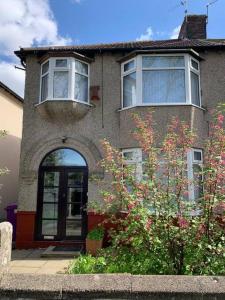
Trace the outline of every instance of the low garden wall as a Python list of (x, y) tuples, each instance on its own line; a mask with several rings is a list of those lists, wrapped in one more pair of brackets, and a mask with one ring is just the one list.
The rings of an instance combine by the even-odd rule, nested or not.
[(6, 271), (9, 263), (11, 259), (12, 243), (12, 233), (13, 229), (11, 224), (8, 222), (3, 222), (1, 223), (0, 224), (0, 273)]
[(135, 276), (127, 274), (117, 274), (113, 275), (109, 274), (93, 275), (41, 275), (19, 274), (2, 274), (0, 277), (0, 300), (21, 299), (19, 300), (38, 299), (44, 300), (51, 299), (131, 299), (172, 300), (207, 300), (211, 299), (216, 300), (225, 300), (225, 277), (189, 276)]

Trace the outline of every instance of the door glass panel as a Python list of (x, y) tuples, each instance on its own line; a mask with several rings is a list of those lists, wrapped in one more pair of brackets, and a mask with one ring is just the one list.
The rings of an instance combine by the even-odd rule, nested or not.
[(80, 204), (70, 203), (68, 203), (67, 206), (67, 218), (80, 219), (81, 219), (81, 217), (80, 212), (81, 212), (80, 208)]
[(59, 186), (59, 172), (45, 172), (44, 179), (44, 184), (45, 188), (47, 186), (57, 186), (55, 187)]
[(48, 204), (43, 204), (43, 213), (42, 217), (45, 218), (54, 219), (58, 217), (58, 203), (46, 203)]
[(58, 188), (44, 188), (43, 201), (44, 202), (57, 202), (58, 200)]
[(81, 203), (82, 201), (82, 196), (83, 192), (82, 188), (68, 188), (67, 200), (68, 204), (69, 202), (76, 203)]
[(81, 221), (78, 221), (73, 219), (71, 220), (72, 219), (67, 219), (66, 222), (66, 236), (77, 236), (81, 235)]
[(57, 220), (43, 220), (42, 223), (42, 235), (56, 235), (57, 233)]
[(69, 172), (68, 175), (68, 187), (75, 186), (79, 186), (83, 184), (83, 173), (81, 172)]

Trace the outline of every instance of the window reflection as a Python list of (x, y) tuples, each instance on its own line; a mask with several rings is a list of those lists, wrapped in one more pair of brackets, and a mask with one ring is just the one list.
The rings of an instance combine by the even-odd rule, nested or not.
[(83, 157), (77, 152), (71, 149), (60, 149), (56, 150), (47, 155), (42, 164), (42, 166), (86, 166), (86, 163)]

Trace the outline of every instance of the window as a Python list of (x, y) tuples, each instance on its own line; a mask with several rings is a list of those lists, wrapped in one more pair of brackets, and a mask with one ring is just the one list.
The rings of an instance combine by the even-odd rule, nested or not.
[(89, 65), (74, 58), (50, 58), (47, 62), (43, 63), (41, 67), (41, 81), (40, 102), (47, 100), (73, 100), (84, 103), (89, 103)]
[[(189, 200), (196, 200), (200, 198), (203, 192), (203, 187), (202, 180), (203, 182), (202, 173), (203, 154), (201, 149), (191, 149), (188, 153), (187, 157), (188, 175), (189, 184), (188, 188), (189, 194)], [(133, 169), (136, 177), (138, 181), (145, 180), (145, 162), (144, 164), (145, 159), (145, 155), (140, 148), (134, 148), (130, 149), (123, 149), (122, 154), (126, 164), (134, 167)], [(164, 181), (164, 175), (163, 177), (164, 167), (164, 161), (161, 157), (159, 164), (160, 168), (158, 169), (157, 174), (160, 178), (160, 179)]]
[(203, 180), (202, 176), (202, 172), (203, 154), (201, 149), (193, 149), (191, 150), (190, 150), (187, 156), (188, 164), (188, 178), (190, 183), (188, 188), (189, 192), (189, 199), (191, 200), (195, 200), (199, 199), (202, 195), (203, 191), (203, 186), (202, 182)]
[(187, 54), (181, 55), (171, 55), (138, 55), (137, 57), (122, 64), (122, 87), (123, 91), (122, 93), (123, 99), (122, 104), (123, 108), (138, 105), (186, 104), (192, 104), (200, 106), (200, 85), (199, 62)]
[(142, 150), (139, 148), (133, 148), (131, 149), (124, 149), (122, 150), (122, 154), (126, 164), (127, 165), (133, 166), (135, 174), (136, 177), (139, 182), (142, 178)]

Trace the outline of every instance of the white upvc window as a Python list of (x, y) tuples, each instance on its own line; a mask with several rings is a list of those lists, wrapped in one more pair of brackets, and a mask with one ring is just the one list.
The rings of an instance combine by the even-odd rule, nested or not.
[(134, 172), (137, 180), (140, 181), (142, 180), (142, 160), (143, 162), (142, 155), (142, 149), (140, 148), (132, 148), (128, 149), (123, 149), (122, 152), (123, 158), (126, 165), (128, 165), (133, 166)]
[[(202, 163), (203, 165), (203, 151), (200, 149), (191, 149), (187, 154), (187, 163), (188, 179), (189, 183), (188, 186), (188, 200), (194, 201), (200, 198), (203, 192)], [(133, 166), (134, 173), (136, 177), (137, 181), (145, 180), (144, 175), (145, 171), (144, 170), (145, 166), (144, 161), (144, 154), (141, 148), (132, 148), (128, 149), (122, 149), (122, 153), (125, 164)], [(163, 176), (164, 168), (165, 161), (161, 158), (159, 163), (160, 167), (158, 171), (158, 174), (161, 179), (164, 180)]]
[(40, 97), (40, 102), (48, 100), (73, 100), (79, 102), (85, 103), (89, 103), (89, 64), (71, 57), (52, 57), (41, 65)]
[(189, 200), (193, 201), (198, 199), (202, 196), (203, 190), (202, 166), (203, 164), (203, 153), (202, 149), (191, 149), (187, 154), (188, 177), (189, 183), (188, 189), (189, 195)]
[(150, 55), (137, 55), (136, 57), (125, 62), (121, 65), (122, 99), (122, 106), (123, 108), (142, 105), (178, 105), (191, 104), (201, 106), (200, 91), (200, 69), (198, 61), (188, 54), (170, 54)]

